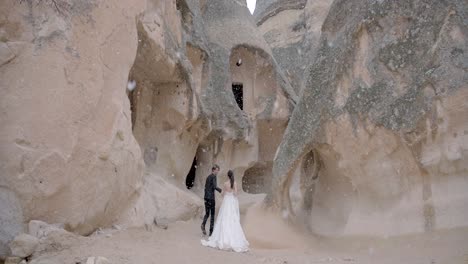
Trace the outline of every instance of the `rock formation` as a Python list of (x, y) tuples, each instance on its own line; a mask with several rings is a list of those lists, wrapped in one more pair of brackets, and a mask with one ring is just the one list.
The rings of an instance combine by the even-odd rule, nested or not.
[[(225, 180), (223, 172), (233, 168), (240, 183), (245, 170), (260, 165), (266, 169), (263, 174), (253, 176), (262, 179), (270, 179), (273, 156), (286, 126), (292, 105), (297, 100), (297, 96), (272, 57), (269, 46), (259, 34), (244, 1), (219, 1), (207, 3), (193, 1), (155, 2), (146, 8), (138, 23), (139, 45), (134, 65), (129, 76), (129, 80), (136, 80), (137, 88), (129, 93), (132, 110), (133, 132), (142, 150), (147, 172), (142, 193), (134, 208), (130, 209), (123, 221), (137, 225), (152, 223), (163, 217), (168, 220), (189, 219), (203, 212), (202, 194), (204, 181), (214, 162), (221, 166), (220, 182)], [(193, 192), (187, 192), (185, 184), (190, 184)], [(193, 174), (191, 184), (187, 178), (189, 173)], [(249, 180), (244, 188), (249, 192)], [(269, 188), (261, 183), (261, 189)]]
[(13, 256), (21, 257), (24, 258), (29, 256), (33, 254), (39, 243), (39, 241), (36, 237), (26, 234), (21, 234), (17, 236), (16, 236), (12, 242), (9, 245), (11, 251)]
[[(193, 218), (202, 212), (203, 183), (214, 162), (222, 167), (218, 182), (223, 182), (227, 170), (232, 168), (243, 189), (241, 204), (250, 205), (260, 196), (247, 194), (268, 193), (267, 203), (277, 207), (285, 217), (294, 222), (304, 224), (314, 233), (325, 235), (369, 234), (376, 235), (394, 235), (467, 225), (467, 88), (467, 2), (462, 0), (445, 1), (317, 0), (260, 0), (254, 17), (249, 13), (245, 0), (148, 0), (126, 1), (94, 0), (8, 0), (0, 2), (0, 147), (0, 259), (11, 254), (7, 246), (19, 233), (28, 233), (26, 224), (33, 220), (62, 224), (67, 231), (85, 235), (112, 224), (143, 226)], [(29, 233), (41, 232), (38, 223), (33, 221)]]
[(110, 224), (130, 202), (142, 178), (144, 165), (137, 142), (132, 135), (130, 120), (131, 116), (129, 104), (125, 91), (127, 77), (135, 56), (137, 45), (135, 18), (143, 9), (143, 1), (132, 1), (131, 6), (124, 2), (102, 1), (7, 1), (0, 3), (0, 87), (1, 99), (0, 160), (1, 164), (0, 191), (0, 206), (2, 210), (0, 217), (0, 256), (7, 252), (6, 243), (24, 229), (24, 224), (31, 219), (65, 223), (68, 229), (84, 234), (90, 233), (98, 226)]
[(303, 93), (293, 113), (274, 162), (273, 173), (273, 190), (268, 200), (293, 221), (304, 221), (312, 232), (324, 235), (338, 235), (359, 234), (388, 236), (468, 225), (467, 205), (468, 149), (467, 61), (468, 11), (467, 1), (352, 1), (338, 0), (333, 2), (323, 24), (318, 49), (308, 68)]
[(303, 88), (306, 70), (313, 58), (317, 49), (321, 32), (321, 27), (333, 0), (258, 0), (254, 14), (257, 24), (265, 39), (271, 47), (274, 56), (278, 63), (285, 72), (285, 74), (296, 92), (300, 93)]
[[(43, 1), (2, 1), (0, 15), (0, 74), (2, 99), (0, 119), (2, 123), (0, 138), (1, 152), (0, 204), (8, 213), (0, 215), (0, 256), (10, 254), (6, 245), (18, 234), (25, 231), (25, 223), (35, 219), (53, 223), (63, 223), (66, 229), (81, 234), (91, 234), (96, 228), (117, 222), (128, 225), (141, 225), (161, 221), (185, 220), (200, 214), (203, 203), (200, 197), (205, 177), (209, 174), (212, 162), (221, 165), (220, 183), (227, 169), (233, 169), (240, 183), (245, 170), (260, 166), (265, 174), (252, 176), (259, 182), (269, 181), (275, 149), (279, 144), (297, 96), (271, 54), (271, 50), (258, 31), (244, 1), (225, 0), (212, 2), (189, 0), (166, 1), (152, 0), (115, 3), (111, 1)], [(192, 171), (192, 189), (186, 189), (186, 176)], [(246, 181), (244, 188), (248, 191), (250, 181)], [(259, 187), (263, 192), (269, 187), (263, 185)]]

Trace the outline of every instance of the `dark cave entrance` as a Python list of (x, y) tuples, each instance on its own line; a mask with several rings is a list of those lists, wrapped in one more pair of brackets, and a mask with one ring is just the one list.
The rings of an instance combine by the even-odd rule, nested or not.
[(233, 83), (232, 86), (232, 91), (234, 95), (236, 101), (240, 109), (243, 110), (243, 84), (241, 83)]
[(191, 189), (194, 185), (195, 178), (196, 174), (197, 164), (197, 160), (196, 156), (195, 156), (191, 167), (186, 177), (186, 185), (187, 189)]

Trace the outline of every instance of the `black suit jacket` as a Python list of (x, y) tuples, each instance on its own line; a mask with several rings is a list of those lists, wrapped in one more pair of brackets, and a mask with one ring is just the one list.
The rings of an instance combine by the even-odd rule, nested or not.
[(205, 185), (205, 190), (204, 199), (215, 200), (215, 190), (221, 193), (221, 189), (217, 187), (217, 179), (216, 175), (212, 174), (211, 174), (207, 177)]

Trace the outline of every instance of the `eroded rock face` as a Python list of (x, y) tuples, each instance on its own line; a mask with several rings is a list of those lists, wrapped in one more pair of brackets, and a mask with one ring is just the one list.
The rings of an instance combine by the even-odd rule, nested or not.
[[(133, 62), (137, 48), (135, 16), (143, 10), (143, 1), (135, 1), (130, 5), (108, 1), (56, 1), (57, 5), (47, 1), (3, 1), (0, 5), (0, 80), (1, 85), (0, 120), (2, 124), (0, 131), (1, 190), (0, 241), (6, 243), (23, 228), (23, 224), (33, 219), (65, 223), (68, 229), (84, 234), (88, 233), (98, 226), (109, 224), (130, 202), (142, 177), (143, 165), (139, 147), (131, 133), (130, 109), (125, 91), (128, 73)], [(9, 212), (3, 213), (5, 207)]]
[(16, 236), (12, 242), (9, 245), (11, 251), (13, 256), (21, 257), (24, 258), (29, 256), (33, 254), (39, 243), (39, 241), (36, 237), (26, 234), (21, 234), (17, 236)]
[[(8, 254), (6, 244), (24, 229), (24, 224), (32, 219), (64, 224), (67, 230), (88, 234), (98, 227), (114, 223), (142, 225), (163, 221), (185, 220), (201, 214), (203, 185), (213, 163), (222, 165), (218, 181), (223, 183), (226, 170), (232, 169), (246, 192), (269, 193), (268, 199), (294, 220), (302, 217), (313, 232), (325, 235), (361, 234), (391, 235), (466, 225), (467, 139), (467, 30), (466, 3), (460, 0), (447, 3), (434, 0), (414, 1), (326, 1), (260, 1), (255, 21), (242, 0), (199, 1), (195, 0), (114, 2), (110, 1), (64, 1), (46, 2), (12, 1), (2, 3), (0, 10), (1, 148), (0, 206), (7, 209), (0, 217), (0, 255)], [(185, 188), (187, 174), (193, 169), (193, 187), (190, 191)]]
[[(224, 181), (224, 172), (233, 168), (239, 183), (248, 167), (262, 166), (271, 171), (274, 152), (280, 141), (297, 95), (272, 56), (270, 48), (259, 33), (244, 1), (207, 1), (187, 0), (166, 1), (152, 0), (118, 4), (110, 1), (61, 1), (12, 1), (2, 4), (0, 16), (0, 75), (2, 82), (1, 146), (2, 174), (0, 203), (9, 211), (2, 215), (1, 241), (7, 242), (24, 229), (24, 224), (33, 219), (64, 224), (67, 230), (87, 235), (98, 227), (109, 225), (117, 220), (123, 224), (137, 225), (152, 224), (155, 219), (180, 220), (198, 215), (203, 204), (199, 196), (213, 163), (221, 164), (220, 182)], [(187, 191), (185, 185), (187, 174), (194, 170), (193, 190)], [(4, 243), (0, 248), (7, 250)]]
[[(273, 166), (273, 194), (268, 199), (293, 219), (303, 216), (313, 232), (325, 235), (363, 234), (392, 235), (433, 230), (467, 225), (467, 176), (468, 124), (466, 118), (468, 111), (467, 99), (468, 95), (466, 57), (468, 51), (467, 4), (463, 1), (441, 2), (437, 1), (345, 1), (334, 1), (325, 20), (318, 50), (313, 62), (309, 68), (304, 92), (293, 113)], [(301, 193), (300, 197), (292, 200), (300, 204), (290, 205), (291, 196), (286, 189), (294, 175), (301, 178), (297, 186), (292, 188)]]
[(254, 14), (256, 22), (266, 41), (271, 47), (274, 56), (280, 67), (284, 70), (285, 74), (295, 91), (300, 94), (304, 84), (304, 74), (306, 74), (307, 67), (313, 59), (317, 50), (321, 32), (322, 25), (328, 13), (328, 10), (332, 2), (331, 0), (258, 0)]
[[(203, 194), (204, 181), (211, 171), (211, 166), (216, 162), (222, 169), (218, 178), (219, 184), (227, 180), (225, 172), (229, 169), (233, 170), (240, 183), (245, 170), (258, 164), (267, 164), (270, 172), (275, 149), (281, 140), (292, 106), (297, 97), (273, 58), (269, 47), (258, 31), (244, 1), (219, 1), (208, 3), (192, 0), (182, 1), (148, 1), (146, 8), (137, 21), (138, 39), (137, 55), (128, 80), (136, 83), (136, 89), (127, 92), (131, 103), (133, 133), (141, 148), (146, 170), (142, 188), (135, 203), (119, 221), (124, 225), (148, 225), (161, 218), (169, 221), (190, 219), (202, 213), (203, 202), (200, 198)], [(236, 98), (235, 93), (242, 94)], [(187, 190), (186, 183), (191, 189)]]

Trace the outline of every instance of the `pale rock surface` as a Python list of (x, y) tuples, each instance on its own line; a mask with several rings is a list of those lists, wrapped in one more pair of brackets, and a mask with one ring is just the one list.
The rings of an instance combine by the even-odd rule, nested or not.
[(29, 256), (33, 254), (39, 243), (39, 241), (36, 237), (26, 234), (20, 234), (14, 238), (12, 242), (10, 242), (9, 246), (13, 256), (21, 257), (24, 258)]
[(25, 262), (23, 259), (24, 258), (18, 257), (7, 257), (4, 262), (4, 264), (17, 264)]
[(308, 68), (303, 94), (292, 115), (273, 165), (273, 190), (266, 200), (278, 208), (282, 216), (307, 227), (313, 233), (330, 236), (355, 235), (369, 235), (390, 236), (468, 226), (468, 197), (465, 191), (468, 186), (468, 143), (467, 67), (466, 62), (468, 32), (466, 26), (468, 5), (465, 1), (452, 1), (446, 4), (439, 1), (349, 1), (339, 0), (333, 2), (322, 27), (321, 37), (315, 57)]
[[(270, 48), (258, 32), (253, 19), (243, 1), (216, 1), (209, 4), (193, 0), (187, 1), (152, 1), (137, 22), (138, 46), (136, 58), (128, 79), (136, 82), (136, 88), (128, 93), (131, 104), (133, 133), (141, 148), (146, 168), (143, 183), (134, 206), (129, 208), (118, 221), (124, 226), (151, 226), (163, 218), (170, 222), (198, 217), (203, 213), (203, 186), (213, 163), (218, 163), (222, 169), (218, 179), (219, 184), (227, 180), (225, 171), (233, 169), (240, 184), (245, 171), (259, 163), (267, 163), (271, 171), (273, 155), (284, 131), (293, 103), (298, 98), (272, 56)], [(238, 106), (232, 90), (232, 83), (243, 83), (243, 112)], [(193, 187), (189, 192), (186, 187), (186, 177), (195, 159), (196, 168)], [(236, 66), (240, 58), (242, 63)], [(258, 177), (270, 176), (266, 174)]]
[(38, 239), (39, 243), (36, 250), (36, 253), (46, 252), (52, 249), (57, 250), (63, 250), (70, 247), (71, 245), (84, 240), (84, 237), (72, 233), (65, 230), (61, 228), (59, 224), (55, 224), (51, 225), (37, 220), (32, 220), (29, 224), (29, 233), (34, 236)]
[[(268, 192), (267, 202), (277, 206), (281, 215), (317, 234), (331, 236), (364, 234), (385, 236), (467, 226), (467, 92), (466, 58), (467, 50), (466, 3), (460, 0), (443, 3), (439, 1), (351, 1), (259, 0), (258, 14), (251, 16), (243, 0), (200, 1), (196, 0), (119, 2), (104, 0), (94, 2), (57, 0), (55, 5), (47, 1), (8, 1), (0, 3), (0, 162), (0, 207), (6, 209), (0, 216), (0, 256), (9, 255), (7, 243), (27, 228), (24, 224), (33, 219), (62, 224), (68, 231), (89, 235), (99, 227), (106, 228), (115, 223), (125, 227), (192, 219), (203, 215), (203, 185), (213, 163), (220, 164), (219, 185), (226, 180), (226, 171), (232, 168), (243, 189), (256, 195), (240, 192), (242, 212)], [(39, 251), (54, 247), (59, 251), (86, 240), (60, 228), (32, 221), (28, 231), (40, 239)], [(184, 186), (193, 161), (196, 166), (194, 186), (189, 190)], [(232, 91), (233, 85), (243, 85), (242, 111)]]
[(315, 55), (320, 39), (322, 25), (328, 13), (328, 10), (333, 1), (327, 0), (257, 0), (256, 8), (254, 12), (255, 20), (259, 29), (267, 42), (271, 47), (274, 56), (280, 67), (284, 70), (285, 74), (295, 91), (300, 94), (303, 88), (305, 76), (307, 73), (307, 66)]
[(82, 234), (91, 233), (97, 226), (110, 224), (124, 208), (130, 205), (131, 199), (138, 187), (143, 173), (143, 163), (138, 145), (132, 134), (128, 100), (125, 93), (127, 78), (137, 48), (135, 16), (142, 11), (144, 1), (133, 1), (131, 6), (124, 2), (104, 1), (61, 1), (55, 6), (49, 1), (1, 1), (0, 6), (0, 122), (0, 146), (1, 176), (0, 206), (2, 210), (0, 217), (0, 255), (5, 254), (5, 246), (16, 235), (24, 230), (23, 224), (33, 219), (64, 223), (69, 229)]
[(103, 257), (90, 257), (86, 260), (86, 264), (111, 264), (111, 263), (107, 258)]
[(28, 231), (29, 235), (33, 236), (39, 239), (41, 239), (47, 237), (51, 232), (56, 231), (64, 231), (63, 227), (64, 226), (60, 224), (56, 224), (52, 225), (38, 220), (31, 220), (28, 224)]
[[(298, 97), (274, 59), (269, 46), (259, 33), (244, 1), (223, 0), (209, 3), (192, 0), (171, 1), (141, 0), (128, 2), (58, 0), (53, 2), (8, 1), (0, 3), (0, 73), (1, 95), (0, 110), (1, 179), (0, 206), (8, 209), (0, 217), (0, 255), (8, 255), (7, 243), (25, 229), (25, 224), (34, 219), (52, 223), (63, 223), (67, 230), (85, 235), (118, 222), (126, 226), (152, 224), (154, 219), (183, 220), (199, 216), (203, 203), (203, 185), (213, 163), (221, 164), (220, 182), (225, 181), (225, 172), (229, 169), (235, 170), (238, 183), (242, 181), (243, 172), (254, 166), (263, 166), (271, 172), (273, 153), (280, 141), (293, 106)], [(194, 188), (188, 192), (184, 182), (195, 156), (198, 160)], [(243, 84), (244, 112), (238, 107), (232, 89), (233, 82)], [(235, 65), (241, 57), (242, 65)]]
[(158, 224), (162, 225), (179, 220), (189, 220), (195, 217), (200, 216), (204, 213), (204, 203), (198, 196), (190, 192), (185, 191), (164, 179), (155, 175), (146, 175), (145, 179), (145, 183), (139, 198), (135, 205), (124, 214), (119, 221), (122, 225), (133, 226), (140, 226)]
[(0, 206), (2, 210), (0, 225), (0, 256), (8, 256), (11, 252), (8, 246), (8, 243), (13, 240), (14, 237), (23, 232), (24, 225), (23, 224), (23, 215), (20, 202), (14, 192), (4, 187), (0, 187)]

